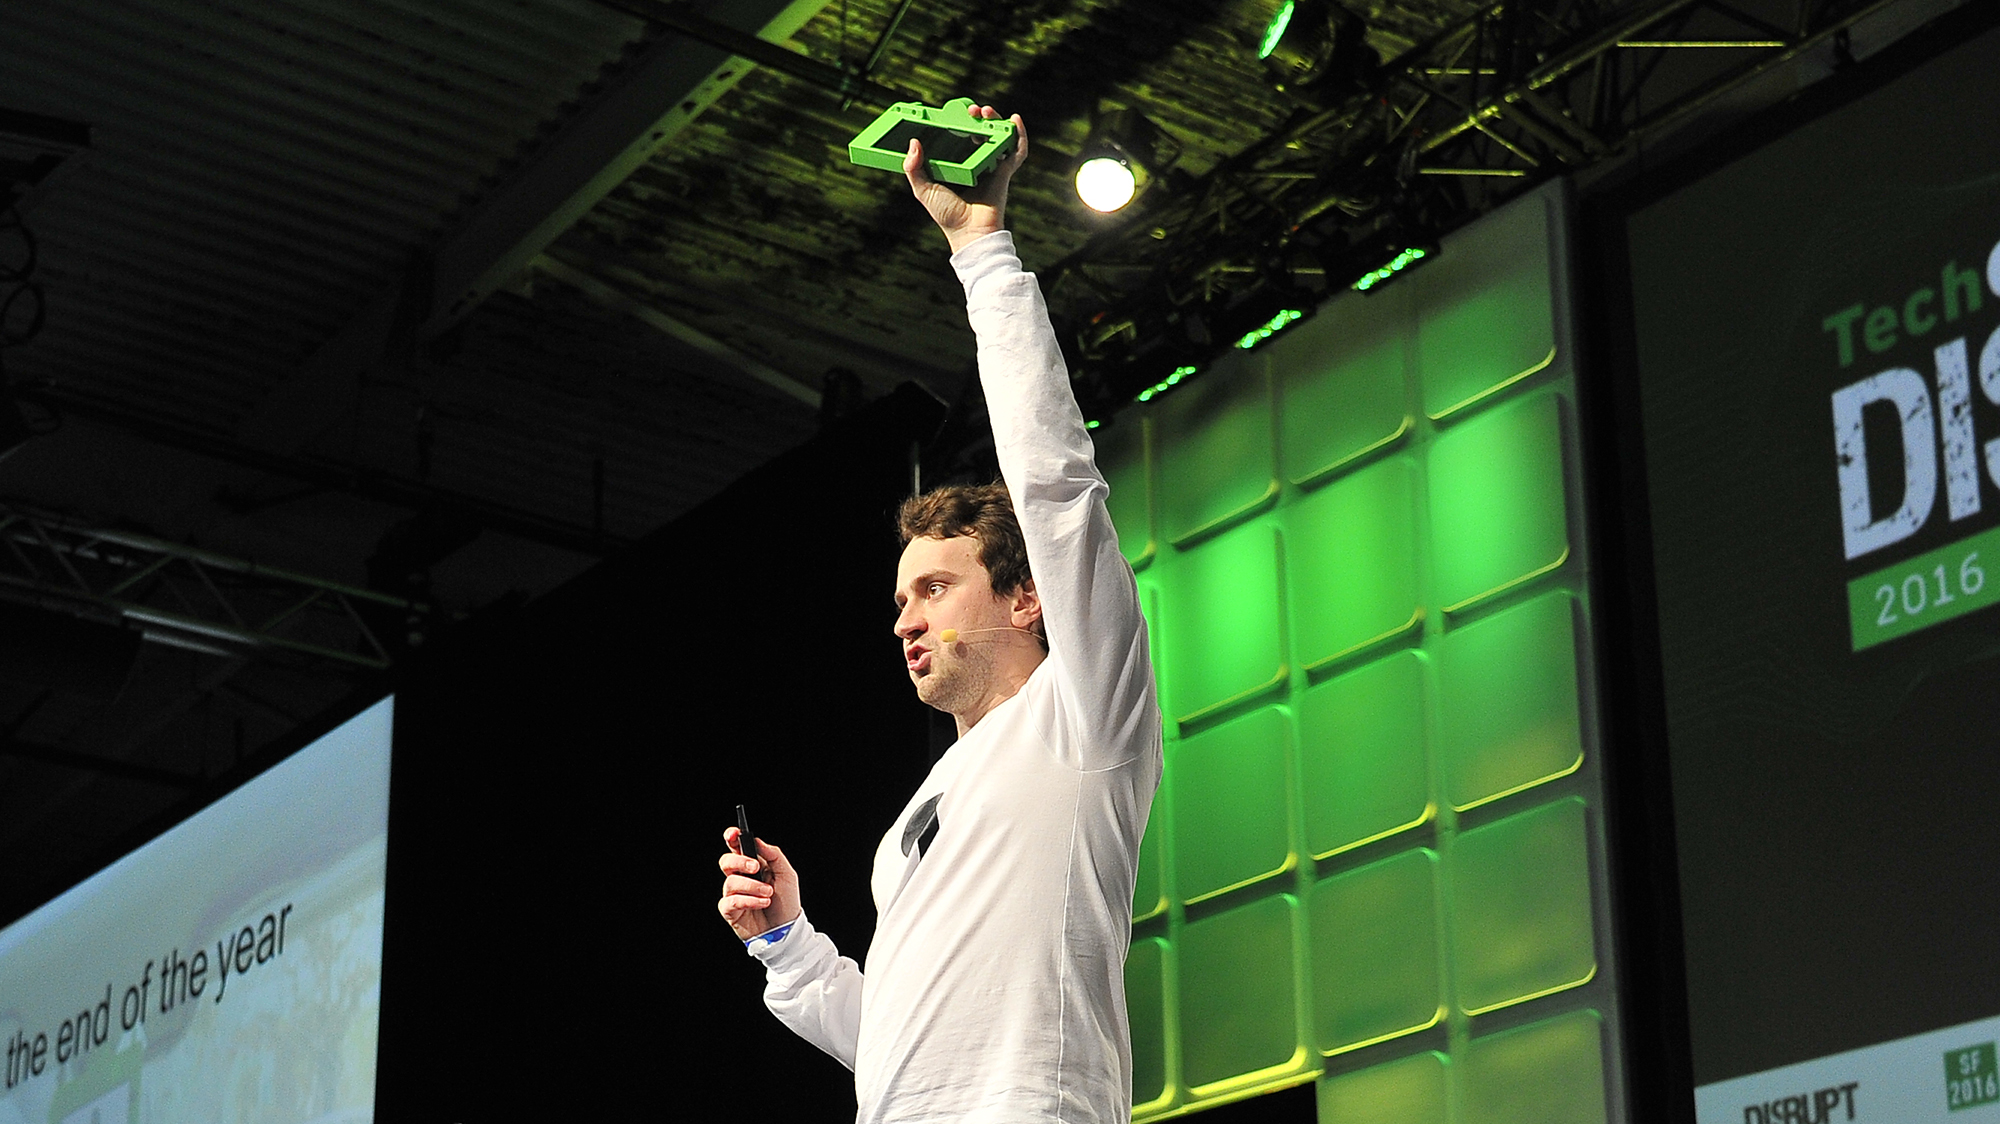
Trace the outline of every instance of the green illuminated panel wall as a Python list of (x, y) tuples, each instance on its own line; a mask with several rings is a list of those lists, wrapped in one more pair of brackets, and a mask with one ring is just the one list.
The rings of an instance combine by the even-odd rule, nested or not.
[(1446, 241), (1442, 256), (1370, 297), (1343, 295), (1252, 352), (1235, 352), (1099, 432), (1099, 459), (1113, 487), (1112, 512), (1147, 605), (1168, 725), (1165, 780), (1142, 848), (1128, 986), (1134, 1041), (1136, 1119), (1161, 1119), (1301, 1082), (1317, 1081), (1320, 1120), (1442, 1124), (1536, 1120), (1593, 1124), (1623, 1118), (1607, 925), (1593, 682), (1560, 187), (1527, 198)]

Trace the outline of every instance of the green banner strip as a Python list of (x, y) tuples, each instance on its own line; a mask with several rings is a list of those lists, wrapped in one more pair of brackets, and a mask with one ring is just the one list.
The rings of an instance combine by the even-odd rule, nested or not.
[(1851, 581), (1848, 587), (1853, 651), (1858, 651), (1883, 642), (2000, 603), (2000, 570), (1989, 577), (1986, 566), (2000, 567), (2000, 527), (1996, 527)]

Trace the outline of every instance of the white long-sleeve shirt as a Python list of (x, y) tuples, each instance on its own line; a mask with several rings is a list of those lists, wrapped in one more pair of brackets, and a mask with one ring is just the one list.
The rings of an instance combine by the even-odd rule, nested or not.
[(996, 706), (943, 755), (882, 839), (871, 878), (879, 918), (864, 971), (801, 917), (781, 941), (755, 950), (767, 969), (766, 1004), (786, 1025), (855, 1070), (859, 1124), (1125, 1123), (1130, 1118), (1131, 1056), (1123, 982), (1138, 848), (1161, 772), (1162, 726), (1136, 587), (1105, 506), (1106, 493), (1036, 279), (1023, 271), (1008, 233), (982, 238), (951, 258), (965, 288), (1002, 473), (1017, 513), (1042, 607), (1050, 654), (1015, 695)]

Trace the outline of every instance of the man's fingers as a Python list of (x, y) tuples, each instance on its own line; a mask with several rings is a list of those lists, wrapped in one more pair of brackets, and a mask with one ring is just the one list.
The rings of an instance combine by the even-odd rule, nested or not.
[(768, 902), (744, 896), (723, 896), (718, 903), (718, 910), (725, 920), (734, 924), (742, 921), (747, 913), (760, 913), (769, 906)]
[(737, 874), (725, 878), (723, 892), (724, 897), (753, 897), (767, 903), (774, 895), (772, 888), (756, 879)]
[[(726, 873), (742, 872), (747, 873), (753, 872), (759, 865), (755, 850), (760, 841), (751, 838), (751, 853), (743, 853), (745, 849), (739, 845), (739, 829), (730, 826), (724, 830), (725, 845), (733, 849), (723, 853), (719, 858), (719, 866)], [(747, 870), (739, 865), (744, 863), (750, 864)]]

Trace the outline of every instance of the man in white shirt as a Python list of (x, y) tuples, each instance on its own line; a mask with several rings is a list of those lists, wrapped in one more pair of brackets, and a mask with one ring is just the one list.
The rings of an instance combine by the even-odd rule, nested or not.
[(720, 912), (767, 971), (766, 1004), (784, 1023), (855, 1071), (859, 1121), (1122, 1124), (1130, 1118), (1131, 1056), (1123, 984), (1137, 852), (1161, 769), (1162, 726), (1137, 590), (1104, 504), (1106, 492), (1037, 283), (1021, 266), (1003, 222), (1007, 184), (1027, 153), (1026, 131), (1017, 115), (1018, 148), (976, 189), (954, 190), (930, 179), (914, 142), (905, 169), (912, 191), (944, 232), (965, 290), (1005, 488), (944, 488), (906, 502), (899, 520), (906, 546), (897, 572), (895, 631), (920, 700), (954, 715), (959, 735), (881, 840), (871, 882), (879, 917), (864, 970), (812, 926), (800, 907), (797, 875), (780, 849), (763, 840), (756, 856), (724, 853)]

